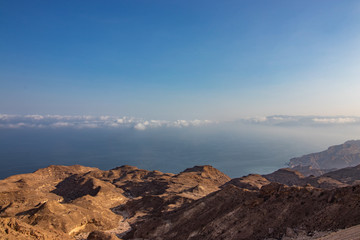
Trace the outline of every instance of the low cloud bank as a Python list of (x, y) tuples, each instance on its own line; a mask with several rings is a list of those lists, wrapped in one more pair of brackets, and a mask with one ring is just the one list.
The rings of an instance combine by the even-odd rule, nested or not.
[(241, 119), (240, 121), (245, 123), (252, 124), (268, 125), (287, 126), (310, 126), (333, 125), (360, 125), (360, 117), (336, 116), (297, 116), (277, 115), (272, 116), (253, 118)]
[(77, 129), (86, 128), (132, 128), (136, 130), (145, 130), (151, 128), (169, 127), (182, 128), (182, 127), (201, 126), (207, 125), (216, 123), (214, 121), (206, 120), (178, 120), (174, 121), (156, 120), (148, 120), (131, 117), (125, 117), (103, 116), (98, 117), (94, 116), (74, 116), (52, 115), (20, 115), (0, 114), (0, 128), (79, 128)]
[[(75, 128), (79, 129), (86, 128), (129, 128), (141, 131), (144, 130), (154, 128), (178, 128), (195, 127), (211, 125), (221, 125), (221, 122), (206, 120), (177, 120), (173, 121), (159, 120), (148, 120), (139, 118), (129, 117), (99, 116), (100, 117), (86, 115), (82, 116), (46, 115), (20, 115), (0, 114), (0, 128)], [(312, 126), (349, 125), (360, 125), (360, 117), (337, 116), (333, 117), (315, 116), (297, 116), (276, 115), (272, 116), (251, 118), (246, 118), (231, 122), (223, 122), (229, 124), (243, 124), (273, 126)]]

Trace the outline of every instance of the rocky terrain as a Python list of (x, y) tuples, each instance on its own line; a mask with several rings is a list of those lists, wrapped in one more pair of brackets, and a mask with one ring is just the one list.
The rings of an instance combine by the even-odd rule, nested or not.
[(105, 239), (104, 234), (108, 235), (110, 240), (121, 236), (130, 229), (130, 225), (138, 221), (163, 214), (218, 190), (224, 184), (230, 180), (228, 176), (210, 166), (197, 166), (186, 170), (178, 174), (163, 173), (158, 171), (148, 171), (129, 166), (123, 166), (107, 171), (75, 165), (77, 166), (50, 166), (30, 174), (15, 175), (0, 181), (0, 236), (5, 239)]
[(165, 239), (262, 239), (269, 238), (280, 239), (286, 237), (294, 238), (300, 235), (311, 235), (316, 231), (329, 231), (353, 226), (360, 223), (360, 186), (326, 190), (316, 189), (312, 187), (290, 187), (280, 184), (272, 183), (263, 187), (258, 191), (249, 191), (230, 185), (193, 203), (188, 206), (148, 221), (139, 223), (127, 234), (126, 238)]
[(128, 239), (225, 239), (350, 239), (355, 239), (360, 233), (360, 165), (344, 168), (329, 172), (306, 175), (293, 168), (283, 168), (267, 175), (252, 174), (238, 178), (231, 179), (225, 174), (210, 166), (195, 166), (177, 174), (144, 170), (129, 166), (122, 166), (107, 171), (76, 165), (74, 166), (52, 166), (27, 174), (15, 175), (0, 181), (0, 239), (49, 239), (105, 240)]

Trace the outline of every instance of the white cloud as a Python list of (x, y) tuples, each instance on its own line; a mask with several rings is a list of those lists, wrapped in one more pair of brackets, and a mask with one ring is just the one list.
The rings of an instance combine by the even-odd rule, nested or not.
[(109, 122), (105, 124), (107, 125), (106, 126), (112, 127), (115, 128), (121, 126), (116, 122)]
[(337, 118), (313, 118), (313, 121), (317, 123), (330, 124), (343, 124), (354, 123), (359, 122), (359, 119), (347, 117), (341, 117)]
[(255, 124), (270, 125), (296, 126), (315, 126), (321, 124), (321, 125), (346, 124), (360, 124), (360, 117), (353, 117), (339, 116), (335, 117), (321, 116), (267, 116), (269, 117), (257, 118), (251, 118), (243, 119), (240, 121), (247, 123)]
[[(128, 128), (138, 130), (144, 130), (152, 128), (176, 128), (199, 127), (219, 123), (209, 120), (201, 120), (197, 119), (193, 120), (177, 120), (173, 121), (159, 120), (149, 120), (131, 117), (105, 116), (98, 116), (100, 117), (85, 115), (70, 116), (64, 115), (16, 115), (0, 114), (0, 128), (62, 128), (66, 127), (71, 128)], [(247, 124), (274, 125), (279, 126), (311, 126), (341, 124), (360, 124), (360, 117), (337, 116), (333, 117), (315, 116), (297, 116), (275, 115), (274, 116), (247, 118), (241, 119), (240, 121)]]
[(189, 126), (189, 123), (185, 120), (177, 120), (169, 125), (172, 125), (170, 126), (179, 127), (185, 127)]
[(0, 114), (0, 127), (5, 128), (34, 127), (62, 128), (66, 127), (81, 128), (99, 128), (103, 127), (114, 128), (132, 128), (138, 130), (144, 130), (150, 128), (172, 127), (176, 127), (178, 128), (194, 126), (194, 127), (214, 123), (209, 120), (177, 120), (173, 121), (159, 120), (147, 120), (138, 118), (123, 116), (125, 117), (103, 116), (98, 117), (85, 115), (72, 116), (60, 115), (27, 115), (23, 116), (19, 115), (12, 115)]
[(92, 123), (84, 122), (86, 123), (82, 123), (75, 126), (78, 128), (97, 128), (102, 127), (98, 124), (96, 123)]
[(168, 121), (156, 120), (150, 120), (150, 121), (149, 125), (154, 128), (165, 126), (169, 125), (168, 124)]
[(35, 120), (40, 120), (44, 119), (44, 116), (40, 115), (25, 115), (25, 118), (27, 118)]
[(60, 127), (70, 127), (74, 126), (74, 124), (67, 122), (57, 122), (53, 123), (49, 126), (57, 128)]
[(21, 122), (17, 123), (11, 123), (4, 126), (7, 128), (13, 128), (11, 129), (23, 128), (36, 127), (36, 125), (32, 124), (25, 123)]
[(124, 123), (125, 122), (123, 118), (119, 118), (121, 119), (116, 119), (116, 122), (120, 124)]
[(16, 117), (16, 115), (2, 114), (0, 114), (0, 120), (6, 120), (11, 119)]
[(104, 120), (108, 120), (112, 117), (108, 116), (102, 116), (101, 115), (100, 120), (106, 121)]
[(137, 123), (134, 127), (134, 129), (139, 130), (145, 130), (146, 128), (146, 126), (142, 123)]

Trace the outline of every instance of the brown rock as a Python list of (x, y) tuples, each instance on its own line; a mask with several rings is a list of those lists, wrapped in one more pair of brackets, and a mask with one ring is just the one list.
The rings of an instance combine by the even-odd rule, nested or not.
[(262, 187), (270, 183), (267, 179), (260, 175), (256, 174), (250, 174), (250, 175), (239, 178), (235, 178), (225, 184), (224, 186), (231, 184), (237, 186), (237, 187), (246, 189), (251, 190), (258, 190)]
[[(148, 171), (129, 166), (124, 166), (107, 171), (75, 165), (76, 166), (50, 166), (30, 174), (16, 175), (0, 181), (0, 219), (11, 218), (29, 228), (34, 227), (45, 236), (50, 232), (59, 232), (65, 236), (79, 236), (95, 230), (103, 232), (108, 230), (120, 236), (130, 229), (129, 225), (153, 216), (158, 216), (164, 212), (171, 211), (220, 189), (218, 188), (231, 178), (210, 166), (197, 166), (177, 174), (164, 173), (157, 171)], [(17, 235), (16, 228), (11, 231), (13, 236)]]
[(87, 239), (88, 240), (119, 240), (119, 238), (118, 238), (113, 234), (103, 232), (99, 231), (94, 231), (90, 233)]
[[(292, 229), (301, 229), (307, 232), (324, 231), (352, 226), (360, 223), (360, 206), (357, 201), (360, 197), (360, 186), (326, 190), (304, 187), (291, 187), (276, 183), (271, 183), (261, 188), (259, 192), (242, 189), (230, 184), (220, 190), (194, 202), (174, 212), (133, 225), (133, 230), (123, 238), (128, 239), (136, 238), (183, 239), (256, 239), (273, 238), (278, 239), (286, 235), (296, 236), (296, 232)], [(328, 202), (330, 196), (332, 201)], [(257, 204), (250, 204), (252, 202)]]
[(33, 226), (25, 223), (15, 218), (0, 218), (0, 239), (15, 240), (33, 240), (37, 239), (48, 240), (68, 240), (72, 239), (67, 235), (59, 231), (52, 231), (47, 229), (43, 229), (37, 226)]

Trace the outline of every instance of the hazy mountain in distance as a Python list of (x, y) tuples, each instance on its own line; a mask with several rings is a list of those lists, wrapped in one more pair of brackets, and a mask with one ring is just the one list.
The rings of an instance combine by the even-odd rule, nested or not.
[(331, 170), (355, 166), (360, 164), (360, 140), (352, 140), (339, 145), (331, 146), (326, 150), (321, 152), (304, 155), (305, 156), (290, 159), (289, 167), (293, 168), (301, 172), (305, 175), (313, 174), (314, 175), (319, 175), (318, 173), (322, 174)]

